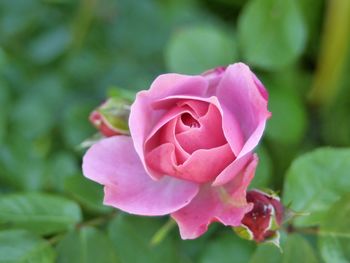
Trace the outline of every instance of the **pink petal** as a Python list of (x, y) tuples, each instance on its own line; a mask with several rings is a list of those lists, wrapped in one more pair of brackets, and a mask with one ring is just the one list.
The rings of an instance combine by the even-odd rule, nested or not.
[(207, 150), (208, 149), (203, 149), (195, 151), (183, 164), (177, 165), (175, 159), (175, 148), (173, 144), (169, 143), (164, 143), (146, 155), (146, 162), (151, 169), (164, 174), (199, 183), (204, 183), (214, 179), (235, 159), (228, 144)]
[[(233, 148), (236, 143), (235, 133), (231, 135), (232, 116), (225, 113), (231, 113), (235, 118), (241, 129), (243, 134), (244, 142), (250, 142), (241, 146), (244, 148), (244, 152), (239, 154), (240, 157), (251, 151), (258, 143), (262, 135), (266, 121), (271, 116), (267, 109), (267, 93), (254, 74), (250, 71), (249, 67), (242, 63), (235, 63), (237, 64), (230, 65), (225, 72), (221, 81), (217, 89), (217, 96), (223, 108), (223, 126), (224, 132), (228, 141)], [(236, 127), (232, 130), (236, 131)]]
[(223, 133), (221, 128), (222, 124), (221, 119), (221, 115), (217, 107), (212, 104), (210, 104), (207, 114), (202, 117), (198, 119), (200, 126), (199, 128), (191, 128), (183, 132), (176, 135), (177, 140), (184, 150), (191, 154), (195, 151), (199, 149), (209, 149), (217, 147), (226, 144), (226, 140)]
[(200, 183), (204, 183), (212, 180), (220, 174), (226, 166), (230, 164), (235, 158), (233, 154), (229, 145), (225, 143), (225, 145), (210, 149), (203, 149), (195, 151), (185, 162), (184, 164), (180, 165), (176, 168), (177, 173), (174, 175), (187, 180), (189, 180)]
[(171, 176), (175, 174), (176, 174), (176, 168), (177, 164), (176, 163), (175, 146), (171, 143), (163, 143), (151, 151), (146, 154), (145, 158), (146, 164), (150, 170), (160, 178), (165, 175), (169, 175)]
[(215, 179), (212, 185), (214, 186), (218, 186), (223, 185), (227, 183), (232, 180), (235, 176), (237, 176), (242, 169), (242, 168), (246, 166), (249, 161), (251, 160), (252, 154), (253, 153), (249, 153), (241, 157), (237, 158), (222, 171)]
[[(149, 167), (146, 160), (150, 158), (148, 155), (156, 148), (165, 143), (170, 142), (175, 146), (175, 153), (177, 158), (173, 161), (176, 163), (179, 162), (183, 162), (189, 155), (179, 146), (174, 134), (175, 130), (176, 121), (176, 117), (184, 112), (189, 112), (177, 107), (175, 107), (165, 114), (158, 122), (152, 130), (144, 143), (144, 148), (143, 153), (145, 160), (145, 169), (150, 176), (154, 179), (160, 179), (164, 174), (157, 170), (155, 166)], [(158, 159), (155, 161), (159, 163), (159, 158), (164, 156), (159, 156), (159, 153), (156, 153)], [(168, 157), (167, 155), (163, 157)]]
[(255, 154), (247, 166), (241, 171), (240, 175), (235, 177), (233, 181), (226, 185), (221, 187), (212, 187), (208, 185), (203, 186), (197, 196), (193, 199), (191, 203), (185, 207), (172, 214), (172, 218), (177, 221), (182, 239), (194, 239), (205, 233), (210, 223), (214, 221), (218, 221), (227, 226), (236, 226), (240, 225), (244, 215), (252, 209), (252, 205), (246, 202), (246, 190), (254, 175), (258, 160)]
[(135, 151), (131, 137), (123, 136), (117, 136), (106, 138), (95, 144), (88, 150), (83, 159), (83, 172), (86, 177), (101, 184), (105, 185), (105, 198), (104, 203), (115, 207), (129, 213), (144, 215), (164, 215), (175, 211), (187, 205), (194, 197), (198, 192), (198, 186), (197, 184), (169, 177), (164, 177), (158, 181), (152, 180), (145, 171), (136, 152)]
[(176, 74), (165, 74), (160, 76), (152, 83), (151, 88), (147, 91), (142, 91), (138, 93), (134, 102), (131, 107), (131, 112), (129, 120), (129, 124), (130, 132), (134, 142), (135, 149), (139, 156), (144, 166), (146, 167), (144, 161), (144, 143), (146, 139), (155, 125), (165, 113), (167, 111), (161, 110), (157, 110), (153, 108), (152, 104), (158, 100), (168, 96), (179, 95), (185, 95), (202, 97), (206, 92), (208, 85), (207, 80), (201, 76), (191, 76)]
[[(214, 104), (217, 108), (222, 116), (222, 120), (226, 119), (226, 122), (222, 124), (224, 134), (230, 145), (233, 152), (236, 156), (240, 153), (244, 144), (244, 138), (241, 130), (240, 125), (235, 117), (232, 112), (221, 106), (223, 106), (216, 96), (206, 97), (201, 98), (192, 96), (184, 95), (180, 95), (176, 96), (169, 96), (165, 98), (158, 101), (156, 105), (160, 104), (163, 105), (166, 103), (174, 103), (180, 100), (196, 100), (206, 102), (210, 104)], [(217, 128), (221, 130), (221, 126)]]

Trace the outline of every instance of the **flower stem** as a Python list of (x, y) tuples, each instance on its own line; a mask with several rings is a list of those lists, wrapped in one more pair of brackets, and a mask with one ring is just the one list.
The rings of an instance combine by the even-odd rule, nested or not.
[(169, 220), (154, 234), (150, 242), (151, 247), (152, 246), (155, 246), (159, 244), (166, 236), (173, 227), (176, 226), (176, 222), (171, 218), (169, 218)]
[(340, 83), (346, 60), (347, 54), (350, 44), (350, 1), (346, 0), (330, 0), (328, 3), (328, 8), (324, 28), (320, 53), (319, 55), (317, 69), (314, 77), (313, 84), (309, 97), (311, 103), (320, 106), (325, 106), (331, 103), (334, 98), (337, 94), (340, 86)]
[(111, 219), (116, 215), (116, 211), (112, 211), (114, 212), (98, 217), (96, 217), (84, 222), (82, 222), (76, 225), (76, 228), (80, 229), (81, 228), (87, 226), (97, 226), (101, 225), (105, 223)]

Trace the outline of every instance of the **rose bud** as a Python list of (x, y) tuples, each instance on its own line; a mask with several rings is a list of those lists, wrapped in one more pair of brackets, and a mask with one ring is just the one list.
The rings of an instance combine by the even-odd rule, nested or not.
[(115, 136), (103, 139), (93, 145), (86, 153), (83, 160), (83, 173), (88, 178), (104, 185), (104, 203), (132, 214), (151, 216), (171, 215), (179, 227), (181, 238), (186, 239), (194, 239), (205, 233), (212, 222), (219, 222), (227, 226), (234, 227), (240, 226), (243, 218), (253, 208), (253, 204), (246, 200), (246, 191), (255, 173), (258, 158), (254, 151), (263, 134), (266, 122), (271, 114), (268, 110), (268, 95), (265, 88), (248, 66), (242, 63), (238, 63), (212, 70), (199, 75), (187, 75), (171, 73), (162, 75), (156, 78), (149, 89), (138, 92), (131, 108), (129, 122), (130, 136)]
[(269, 193), (264, 192), (257, 190), (252, 190), (247, 193), (247, 201), (253, 204), (253, 209), (244, 216), (241, 226), (234, 228), (235, 232), (240, 236), (246, 239), (257, 241), (255, 242), (273, 241), (278, 244), (278, 240), (274, 241), (274, 239), (278, 239), (279, 235), (277, 231), (281, 225), (283, 220), (284, 208), (280, 201), (279, 197), (273, 192)]
[(94, 126), (106, 137), (110, 137), (116, 135), (129, 134), (128, 125), (128, 121), (130, 110), (130, 106), (123, 100), (115, 98), (110, 98), (103, 103), (96, 109), (90, 114), (89, 119)]

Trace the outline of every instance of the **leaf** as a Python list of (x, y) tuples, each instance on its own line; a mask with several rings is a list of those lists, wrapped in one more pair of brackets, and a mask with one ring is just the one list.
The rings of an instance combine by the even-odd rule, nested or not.
[(63, 191), (65, 180), (73, 176), (78, 173), (80, 168), (78, 168), (76, 157), (69, 152), (60, 151), (55, 153), (49, 158), (48, 163), (47, 171), (48, 179), (48, 184), (49, 188), (58, 191)]
[(213, 263), (211, 262), (220, 263), (244, 262), (248, 262), (250, 258), (254, 251), (255, 247), (253, 243), (249, 241), (244, 240), (236, 236), (233, 232), (229, 232), (229, 233), (216, 237), (216, 239), (207, 242), (207, 244), (204, 249), (201, 258), (200, 263)]
[[(7, 127), (7, 123), (9, 108), (11, 102), (10, 99), (10, 90), (8, 86), (5, 82), (0, 81), (0, 103), (1, 107), (0, 116), (0, 143), (1, 145), (3, 141), (6, 133)], [(0, 70), (1, 68), (1, 61), (2, 51), (0, 48)]]
[(292, 235), (288, 235), (283, 251), (283, 258), (282, 262), (285, 263), (296, 263), (294, 262), (303, 263), (317, 263), (319, 262), (311, 246), (302, 236), (295, 234), (290, 234)]
[(311, 246), (302, 236), (295, 234), (289, 234), (282, 245), (282, 251), (284, 252), (279, 251), (276, 247), (271, 244), (265, 244), (259, 245), (254, 254), (249, 262), (250, 263), (292, 263), (296, 262), (301, 263), (315, 263), (319, 262)]
[(84, 103), (80, 102), (76, 102), (65, 109), (63, 122), (60, 126), (61, 131), (63, 135), (65, 141), (68, 146), (75, 148), (83, 141), (88, 137), (92, 135), (96, 131), (90, 123), (89, 124), (88, 118), (91, 111), (96, 107), (96, 103), (90, 103), (86, 101)]
[(28, 139), (33, 139), (41, 136), (46, 133), (51, 129), (54, 124), (54, 118), (52, 118), (53, 112), (46, 107), (46, 103), (38, 96), (33, 96), (27, 95), (21, 97), (14, 106), (12, 111), (9, 116), (12, 123), (16, 132), (21, 135)]
[(76, 230), (67, 234), (58, 244), (56, 249), (58, 257), (57, 258), (57, 263), (72, 263), (70, 262), (79, 263), (115, 263), (119, 262), (113, 249), (111, 242), (104, 233), (94, 228), (90, 227), (83, 227), (82, 229)]
[(307, 212), (312, 213), (308, 216), (299, 217), (295, 221), (296, 225), (301, 226), (308, 226), (320, 224), (323, 220), (329, 208), (340, 198), (342, 194), (349, 192), (350, 186), (349, 174), (350, 166), (350, 149), (344, 148), (320, 148), (309, 153), (302, 155), (293, 162), (287, 173), (284, 185), (283, 203), (287, 204), (292, 203), (291, 208), (298, 212)]
[(18, 134), (14, 133), (9, 133), (7, 136), (6, 144), (0, 147), (0, 167), (1, 165), (0, 176), (1, 180), (9, 186), (13, 187), (19, 190), (31, 191), (43, 189), (44, 184), (44, 172), (45, 160), (38, 152), (32, 140), (30, 147), (28, 145), (29, 141)]
[(109, 212), (113, 209), (111, 207), (103, 206), (103, 187), (96, 183), (89, 180), (81, 175), (74, 175), (76, 176), (68, 177), (65, 181), (64, 187), (66, 192), (72, 196), (78, 202), (84, 207), (88, 210), (93, 212), (104, 213)]
[(272, 178), (272, 161), (266, 149), (263, 145), (260, 145), (257, 150), (257, 153), (259, 157), (259, 164), (252, 182), (249, 184), (250, 189), (257, 188), (268, 188), (271, 180)]
[(306, 42), (306, 29), (298, 6), (294, 0), (251, 0), (244, 8), (240, 15), (238, 23), (239, 43), (245, 60), (250, 64), (268, 70), (275, 70), (293, 63), (303, 52)]
[(218, 66), (223, 66), (231, 63), (237, 59), (237, 53), (233, 36), (223, 30), (219, 27), (207, 26), (199, 26), (195, 27), (192, 27), (180, 30), (173, 35), (168, 44), (165, 55), (166, 62), (167, 66), (170, 71), (191, 74), (197, 74)]
[(159, 263), (178, 263), (178, 257), (175, 243), (169, 236), (165, 237), (159, 245), (155, 246), (151, 246), (151, 240), (153, 236), (162, 225), (161, 221), (154, 218), (146, 218), (124, 215), (120, 215), (110, 223), (108, 231), (109, 235), (118, 254), (118, 257), (122, 263), (142, 263), (146, 262)]
[(308, 36), (308, 48), (311, 56), (315, 56), (319, 51), (321, 41), (320, 40), (321, 33), (323, 24), (322, 21), (324, 13), (324, 2), (317, 0), (297, 0), (296, 2), (299, 4), (301, 13), (307, 27)]
[(0, 228), (22, 228), (38, 234), (45, 235), (61, 232), (73, 228), (81, 219), (81, 212), (79, 206), (75, 203), (62, 197), (41, 193), (25, 193), (21, 194), (16, 194), (4, 195), (0, 197)]
[(42, 239), (26, 231), (22, 230), (7, 230), (0, 232), (0, 262), (3, 263), (53, 263), (55, 259), (55, 251), (50, 247), (49, 243)]
[(43, 33), (29, 42), (28, 48), (28, 52), (30, 57), (32, 61), (40, 64), (44, 64), (49, 62), (55, 59), (62, 54), (67, 48), (71, 40), (70, 32), (67, 27), (60, 26), (51, 30)]
[(303, 104), (299, 96), (292, 92), (287, 90), (279, 89), (269, 89), (269, 109), (272, 113), (272, 118), (268, 121), (266, 131), (266, 135), (269, 139), (282, 144), (287, 145), (296, 145), (302, 140), (304, 135), (307, 127), (307, 118), (305, 109)]
[(321, 254), (323, 258), (326, 263), (345, 263), (350, 261), (350, 231), (349, 227), (350, 209), (350, 193), (345, 195), (330, 208), (320, 229), (319, 243), (319, 247)]
[(255, 251), (250, 260), (249, 263), (278, 263), (282, 262), (282, 255), (278, 248), (277, 247), (270, 243), (265, 243), (267, 244), (260, 244)]

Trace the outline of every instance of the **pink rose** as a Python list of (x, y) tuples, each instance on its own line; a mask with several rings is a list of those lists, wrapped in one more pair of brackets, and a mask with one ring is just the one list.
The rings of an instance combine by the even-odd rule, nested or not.
[(263, 85), (244, 63), (237, 63), (224, 68), (218, 68), (196, 76), (173, 74), (163, 74), (154, 81), (149, 90), (139, 92), (131, 108), (129, 123), (131, 136), (116, 136), (104, 139), (92, 146), (84, 156), (83, 171), (85, 176), (105, 186), (105, 196), (104, 203), (132, 214), (155, 216), (170, 214), (179, 225), (181, 237), (185, 239), (196, 238), (205, 232), (211, 222), (218, 221), (225, 225), (239, 226), (244, 215), (253, 208), (246, 200), (246, 190), (254, 174), (258, 159), (252, 152), (262, 136), (266, 121), (270, 115), (267, 106), (268, 95)]

